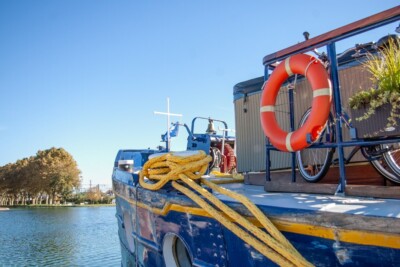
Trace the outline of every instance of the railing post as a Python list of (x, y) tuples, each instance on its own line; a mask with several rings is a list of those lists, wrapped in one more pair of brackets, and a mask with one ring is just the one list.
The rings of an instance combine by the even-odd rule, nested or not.
[[(270, 172), (271, 165), (270, 158), (270, 146), (269, 138), (267, 137), (265, 137), (266, 143), (266, 168), (265, 173), (266, 171), (265, 177), (266, 181), (271, 181)], [(264, 83), (267, 81), (269, 76), (268, 65), (265, 65), (264, 70)], [(262, 92), (261, 93), (262, 95)]]
[(345, 191), (346, 182), (345, 169), (344, 155), (343, 146), (343, 138), (341, 126), (341, 117), (342, 111), (340, 91), (340, 84), (338, 74), (338, 67), (336, 55), (336, 49), (335, 42), (332, 42), (327, 45), (327, 51), (330, 64), (330, 78), (332, 83), (333, 91), (333, 95), (334, 105), (335, 115), (334, 113), (336, 124), (335, 122), (336, 128), (336, 141), (338, 152), (339, 162), (340, 182), (339, 187), (337, 193), (343, 194)]
[[(294, 120), (295, 113), (294, 115), (295, 110), (294, 105), (294, 94), (293, 92), (294, 88), (290, 88), (289, 91), (289, 102), (290, 122), (290, 130), (292, 133), (295, 129)], [(296, 169), (295, 171), (296, 165), (296, 154), (295, 152), (291, 152), (291, 180), (292, 182), (296, 182)]]

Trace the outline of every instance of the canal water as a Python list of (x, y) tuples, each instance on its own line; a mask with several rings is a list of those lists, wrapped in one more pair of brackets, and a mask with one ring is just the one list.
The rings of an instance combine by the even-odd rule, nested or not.
[(117, 220), (115, 216), (116, 211), (115, 207), (65, 207), (44, 208), (17, 208), (6, 211), (0, 211), (0, 266), (120, 266), (121, 259), (119, 241), (117, 231)]

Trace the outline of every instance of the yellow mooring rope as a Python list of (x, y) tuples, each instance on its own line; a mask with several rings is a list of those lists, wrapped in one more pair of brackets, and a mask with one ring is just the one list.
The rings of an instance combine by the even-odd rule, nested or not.
[[(259, 210), (257, 206), (244, 196), (221, 187), (201, 177), (206, 171), (211, 158), (202, 151), (196, 151), (196, 153), (179, 155), (179, 154), (169, 153), (154, 157), (148, 160), (140, 173), (139, 180), (141, 186), (149, 190), (158, 190), (164, 186), (167, 182), (172, 181), (172, 186), (190, 198), (219, 222), (236, 235), (272, 261), (281, 266), (312, 266), (291, 244), (263, 213)], [(205, 185), (218, 193), (223, 194), (240, 202), (248, 209), (264, 228), (266, 232), (262, 230), (228, 206), (193, 180), (198, 180)], [(145, 181), (145, 176), (153, 182), (152, 184)]]

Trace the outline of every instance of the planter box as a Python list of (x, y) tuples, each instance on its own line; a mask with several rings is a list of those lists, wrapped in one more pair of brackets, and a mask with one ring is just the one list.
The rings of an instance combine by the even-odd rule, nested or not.
[(400, 136), (400, 121), (398, 118), (396, 119), (397, 125), (393, 127), (387, 127), (388, 120), (387, 119), (390, 115), (391, 108), (390, 104), (385, 104), (377, 109), (371, 117), (366, 120), (358, 121), (355, 119), (363, 116), (367, 110), (367, 108), (351, 109), (351, 114), (352, 122), (353, 126), (357, 129), (357, 137), (360, 138), (387, 137), (388, 136)]

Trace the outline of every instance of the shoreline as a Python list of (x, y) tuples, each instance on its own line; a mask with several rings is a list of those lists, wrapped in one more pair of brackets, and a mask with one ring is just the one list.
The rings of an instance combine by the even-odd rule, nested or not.
[(73, 205), (48, 205), (42, 204), (44, 205), (20, 205), (8, 206), (4, 206), (0, 207), (0, 211), (6, 211), (11, 209), (12, 208), (57, 208), (76, 207), (112, 207), (116, 205), (114, 204), (91, 204), (81, 205), (77, 204)]

